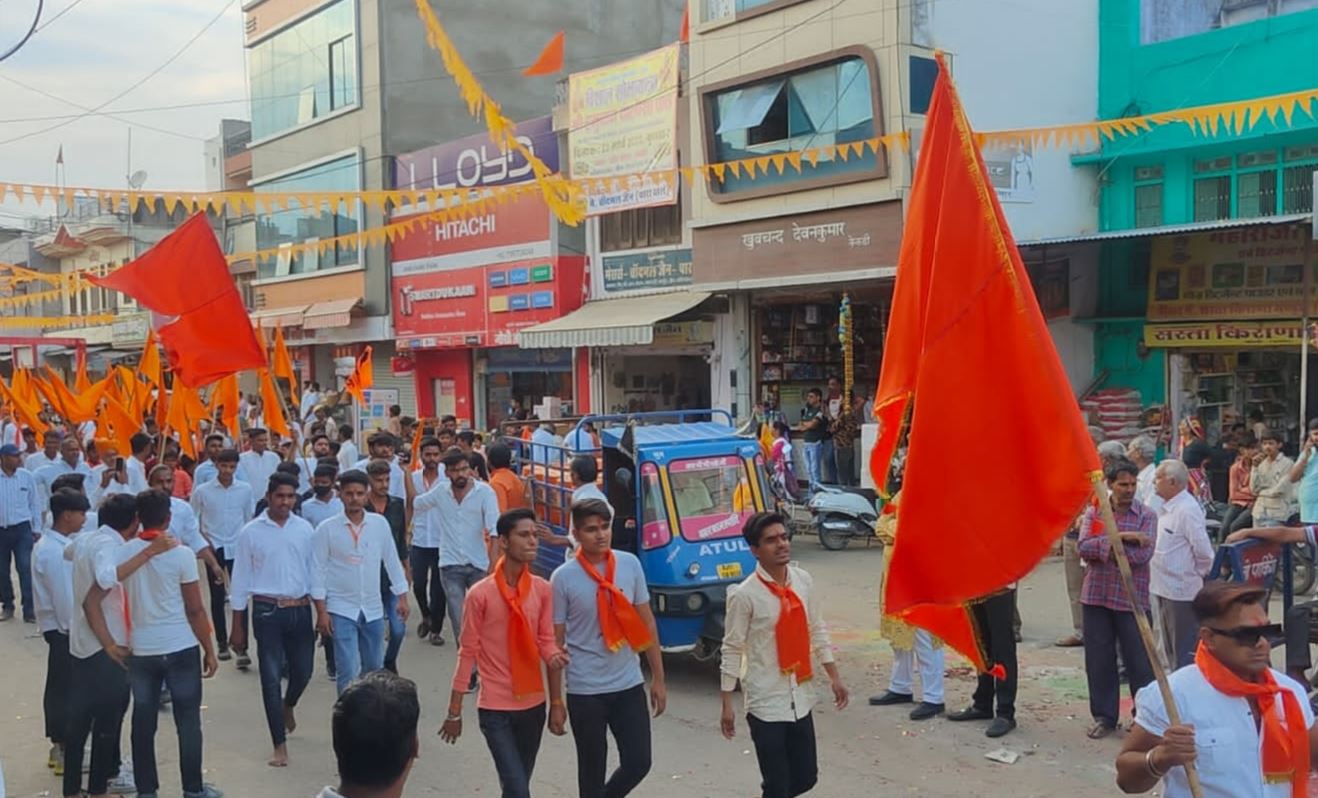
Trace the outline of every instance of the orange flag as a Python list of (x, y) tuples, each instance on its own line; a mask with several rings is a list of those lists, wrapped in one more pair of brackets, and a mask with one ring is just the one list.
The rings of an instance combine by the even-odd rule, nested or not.
[(77, 357), (77, 368), (74, 389), (79, 393), (83, 393), (87, 391), (91, 388), (92, 384), (87, 371), (87, 360), (85, 350), (79, 350)]
[[(871, 466), (876, 484), (886, 485), (890, 463), (912, 406), (897, 542), (885, 582), (884, 611), (937, 634), (985, 671), (986, 663), (965, 604), (1000, 590), (1028, 574), (1064, 532), (1092, 491), (1090, 475), (1099, 468), (1096, 454), (953, 85), (941, 58), (909, 201), (875, 407), (880, 426)], [(963, 462), (990, 464), (993, 473), (1011, 475), (1009, 485), (993, 480), (987, 470), (947, 480), (946, 456), (954, 450)]]
[(147, 337), (139, 363), (137, 372), (153, 386), (160, 387), (164, 385), (160, 357), (154, 330), (148, 329)]
[(116, 442), (118, 449), (121, 453), (131, 452), (131, 437), (141, 429), (140, 417), (136, 417), (126, 408), (116, 400), (106, 395), (101, 413), (97, 419), (98, 433), (109, 433)]
[[(0, 403), (10, 408), (15, 418), (16, 426), (26, 426), (32, 429), (39, 435), (43, 435), (49, 428), (40, 417), (40, 403), (33, 404), (21, 397), (0, 379)], [(15, 441), (3, 441), (2, 443), (15, 443)], [(14, 375), (17, 383), (18, 371)]]
[(422, 465), (420, 461), (420, 451), (425, 419), (419, 417), (416, 422), (410, 451), (411, 455), (410, 458), (411, 470), (415, 471), (421, 469)]
[(285, 379), (289, 385), (290, 395), (290, 400), (295, 407), (299, 406), (299, 398), (296, 391), (295, 375), (291, 357), (288, 350), (282, 330), (282, 326), (277, 326), (274, 338), (274, 345), (271, 360), (271, 370), (275, 376)]
[(688, 43), (690, 38), (690, 23), (689, 4), (684, 10), (679, 32), (679, 41), (682, 43)]
[(260, 388), (264, 421), (267, 429), (271, 432), (287, 437), (291, 437), (291, 431), (286, 420), (284, 408), (272, 375), (269, 369), (260, 369)]
[(43, 381), (34, 379), (34, 383), (54, 409), (64, 420), (74, 423), (81, 423), (95, 419), (98, 404), (108, 384), (105, 380), (97, 383), (84, 392), (75, 395), (66, 385), (61, 375), (46, 365), (47, 378)]
[(344, 390), (356, 399), (359, 404), (365, 404), (364, 391), (371, 388), (373, 384), (373, 372), (372, 347), (367, 345), (357, 358), (354, 369), (345, 382)]
[(238, 406), (240, 401), (239, 392), (238, 376), (234, 374), (219, 380), (212, 389), (208, 411), (209, 415), (214, 415), (217, 407), (222, 408), (220, 419), (230, 436), (238, 434)]
[(535, 62), (524, 70), (522, 74), (527, 77), (552, 75), (562, 71), (564, 64), (565, 31), (560, 29), (545, 46)]

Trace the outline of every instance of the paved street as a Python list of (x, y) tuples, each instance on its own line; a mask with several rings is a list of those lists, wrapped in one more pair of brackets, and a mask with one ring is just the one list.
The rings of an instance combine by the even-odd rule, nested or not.
[[(841, 714), (828, 708), (817, 711), (821, 773), (817, 795), (908, 795), (944, 798), (968, 795), (968, 784), (980, 785), (985, 795), (1056, 796), (1062, 787), (1071, 798), (1113, 795), (1111, 766), (1120, 738), (1092, 742), (1083, 736), (1087, 720), (1081, 649), (1053, 649), (1051, 642), (1066, 631), (1067, 615), (1060, 561), (1047, 561), (1024, 583), (1021, 595), (1024, 635), (1018, 731), (998, 742), (983, 738), (981, 724), (955, 725), (940, 719), (918, 724), (907, 721), (902, 708), (880, 710), (865, 706), (865, 697), (885, 687), (892, 654), (877, 634), (875, 577), (881, 561), (879, 548), (826, 552), (811, 538), (798, 539), (796, 557), (820, 585), (845, 680), (853, 692), (853, 705)], [(204, 715), (206, 777), (233, 798), (310, 796), (335, 779), (328, 721), (334, 687), (319, 669), (299, 709), (300, 728), (290, 739), (291, 766), (284, 771), (267, 768), (268, 741), (261, 715), (257, 674), (237, 674), (230, 661), (206, 687)], [(636, 796), (758, 796), (756, 763), (742, 722), (737, 741), (725, 742), (718, 733), (717, 676), (713, 665), (669, 657), (669, 710), (655, 725), (655, 765)], [(467, 729), (455, 748), (442, 744), (436, 734), (445, 706), (454, 656), (452, 643), (440, 649), (419, 645), (413, 636), (403, 650), (403, 673), (419, 682), (423, 706), (421, 756), (408, 783), (406, 795), (498, 795), (494, 772), (474, 721), (474, 702), (469, 699)], [(58, 782), (46, 768), (40, 702), (46, 648), (31, 626), (12, 621), (0, 626), (5, 676), (0, 696), (6, 711), (0, 719), (0, 749), (10, 798), (60, 794)], [(569, 739), (546, 738), (535, 775), (536, 796), (574, 797), (574, 753)], [(162, 716), (158, 744), (166, 796), (179, 796), (172, 721)], [(967, 702), (974, 683), (964, 661), (949, 659), (948, 702), (954, 709)], [(1001, 744), (1024, 755), (1012, 766), (997, 764), (983, 757)]]

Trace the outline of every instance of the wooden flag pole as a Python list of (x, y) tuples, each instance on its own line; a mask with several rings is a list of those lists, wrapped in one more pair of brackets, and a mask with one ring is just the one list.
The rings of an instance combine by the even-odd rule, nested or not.
[[(1161, 694), (1170, 725), (1180, 725), (1179, 715), (1165, 670), (1159, 657), (1147, 616), (1140, 609), (1133, 586), (1133, 576), (1111, 505), (1110, 495), (1101, 473), (1095, 471), (1091, 477), (1102, 513), (1104, 526), (1119, 573), (1122, 586), (1133, 608), (1139, 633)], [(1195, 798), (1203, 798), (1203, 792), (1195, 766), (1193, 762), (1184, 765), (1191, 794)]]

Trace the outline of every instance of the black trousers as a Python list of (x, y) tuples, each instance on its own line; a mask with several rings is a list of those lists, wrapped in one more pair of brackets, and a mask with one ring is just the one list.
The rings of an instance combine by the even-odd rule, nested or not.
[[(218, 648), (222, 650), (228, 648), (227, 618), (225, 608), (226, 597), (224, 585), (215, 583), (214, 575), (208, 573), (208, 580), (210, 591), (210, 602), (211, 616)], [(229, 551), (217, 548), (214, 553), (218, 561), (225, 570), (231, 579), (233, 570), (234, 560), (228, 557)], [(244, 626), (248, 625), (247, 615), (244, 615)]]
[(1153, 671), (1140, 636), (1135, 615), (1131, 612), (1116, 611), (1106, 607), (1083, 604), (1085, 670), (1088, 683), (1090, 711), (1094, 720), (1115, 728), (1119, 719), (1120, 680), (1117, 659), (1118, 646), (1127, 671), (1131, 699), (1140, 689), (1153, 681)]
[(1016, 591), (1012, 589), (971, 605), (971, 612), (983, 638), (989, 666), (1001, 665), (1006, 672), (1006, 678), (999, 680), (988, 674), (980, 674), (972, 702), (977, 709), (992, 713), (996, 698), (996, 716), (1014, 720), (1014, 707), (1017, 690), (1018, 673), (1017, 652), (1013, 629), (1016, 598)]
[(478, 710), (480, 728), (494, 761), (501, 785), (501, 798), (530, 798), (530, 783), (546, 722), (546, 705), (542, 703), (530, 709), (515, 711)]
[(1242, 506), (1231, 503), (1224, 515), (1220, 527), (1220, 535), (1223, 539), (1232, 532), (1252, 526), (1252, 506)]
[(68, 722), (68, 705), (70, 701), (71, 677), (72, 664), (69, 649), (69, 635), (56, 631), (48, 631), (42, 634), (48, 645), (47, 672), (43, 698), (43, 707), (46, 737), (54, 744), (64, 743)]
[(794, 722), (767, 722), (747, 713), (747, 720), (761, 773), (763, 798), (793, 798), (810, 791), (817, 783), (818, 771), (815, 733), (811, 713)]
[[(439, 549), (423, 547), (412, 546), (409, 555), (415, 597), (422, 618), (430, 621), (432, 633), (442, 633), (447, 607), (446, 595), (442, 585), (439, 567)], [(453, 635), (458, 635), (461, 630), (453, 629)]]
[[(651, 728), (644, 684), (618, 692), (595, 695), (568, 694), (566, 702), (577, 755), (579, 798), (623, 798), (641, 783), (651, 768)], [(618, 748), (619, 766), (606, 780), (608, 755), (608, 731), (612, 733)]]
[(128, 708), (130, 692), (127, 673), (102, 650), (85, 659), (73, 658), (71, 672), (73, 689), (68, 711), (68, 728), (65, 738), (65, 772), (63, 778), (63, 795), (69, 796), (81, 795), (83, 749), (89, 735), (93, 738), (87, 792), (93, 795), (106, 793), (108, 783), (118, 772), (120, 765), (120, 741), (123, 719)]
[(1285, 657), (1285, 666), (1288, 673), (1307, 671), (1312, 665), (1310, 650), (1311, 629), (1313, 624), (1313, 616), (1318, 610), (1318, 602), (1310, 601), (1293, 605), (1284, 615)]

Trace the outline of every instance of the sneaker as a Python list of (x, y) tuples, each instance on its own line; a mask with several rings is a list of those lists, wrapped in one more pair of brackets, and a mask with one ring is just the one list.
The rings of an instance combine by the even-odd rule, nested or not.
[(62, 759), (62, 750), (60, 744), (53, 744), (48, 754), (48, 758), (46, 766), (53, 769)]
[(236, 659), (235, 664), (238, 670), (246, 672), (251, 667), (251, 658), (246, 654), (239, 654)]
[(332, 671), (327, 671), (326, 674), (327, 679), (331, 682), (337, 682), (337, 676), (336, 672)]
[[(131, 770), (124, 766), (115, 778), (110, 781), (106, 792), (113, 795), (131, 795), (137, 793), (135, 781)], [(151, 793), (143, 793), (138, 798), (151, 798)]]
[(213, 784), (206, 783), (200, 792), (183, 792), (184, 798), (223, 798), (224, 793), (217, 788)]
[(229, 661), (232, 656), (228, 647), (226, 645), (218, 648), (217, 656), (217, 660), (222, 661)]
[(14, 616), (14, 612), (12, 608), (5, 608), (0, 610), (0, 622), (11, 620)]

